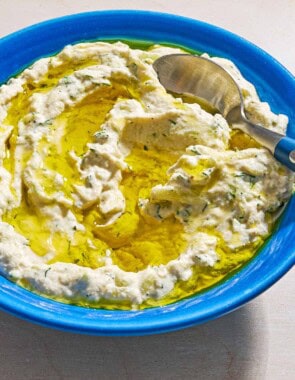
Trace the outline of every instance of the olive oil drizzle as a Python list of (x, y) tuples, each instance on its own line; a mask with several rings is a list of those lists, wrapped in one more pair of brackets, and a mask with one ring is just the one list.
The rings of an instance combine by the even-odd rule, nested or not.
[[(154, 150), (146, 145), (133, 147), (126, 160), (131, 170), (124, 173), (120, 188), (126, 200), (126, 210), (111, 226), (101, 226), (101, 217), (97, 205), (84, 210), (77, 209), (74, 205), (68, 208), (85, 228), (84, 232), (74, 227), (72, 240), (59, 232), (52, 232), (47, 223), (47, 219), (34, 205), (28, 195), (28, 189), (24, 186), (22, 199), (19, 207), (7, 212), (2, 219), (13, 226), (15, 230), (27, 238), (31, 248), (37, 255), (48, 257), (48, 264), (59, 262), (72, 263), (94, 269), (104, 265), (105, 250), (111, 250), (113, 262), (125, 271), (137, 272), (146, 268), (150, 265), (166, 264), (184, 252), (188, 244), (183, 224), (173, 217), (161, 221), (145, 218), (140, 212), (138, 201), (142, 198), (148, 198), (154, 185), (167, 183), (167, 169), (178, 159), (177, 154)], [(47, 153), (43, 163), (43, 168), (61, 174), (64, 179), (62, 190), (67, 198), (72, 199), (73, 185), (82, 184), (79, 175), (68, 153), (73, 150), (77, 156), (83, 156), (87, 150), (87, 143), (92, 142), (94, 134), (99, 130), (118, 97), (127, 99), (139, 95), (134, 87), (115, 84), (102, 96), (101, 92), (93, 92), (76, 105), (67, 109), (53, 121), (49, 121), (51, 138), (39, 140), (37, 148), (40, 152), (45, 149)], [(218, 237), (217, 249), (220, 259), (214, 267), (196, 266), (193, 270), (193, 276), (187, 281), (179, 281), (168, 295), (159, 300), (150, 299), (141, 305), (140, 308), (165, 305), (194, 294), (218, 283), (230, 272), (240, 267), (252, 257), (264, 241), (261, 239), (237, 252), (229, 252), (221, 237), (208, 229), (203, 231)], [(74, 71), (100, 63), (98, 59), (89, 61), (69, 62), (50, 69), (38, 83), (29, 82), (24, 85), (23, 91), (12, 100), (4, 125), (12, 125), (14, 129), (7, 143), (4, 167), (13, 175), (16, 165), (14, 156), (17, 139), (19, 122), (30, 112), (30, 99), (34, 93), (50, 91), (63, 77), (71, 75)], [(116, 302), (104, 300), (94, 303), (81, 299), (77, 299), (72, 302), (83, 306), (102, 307), (109, 309), (130, 309), (130, 302)], [(244, 149), (254, 143), (239, 132), (233, 132), (230, 143), (230, 149)], [(36, 174), (45, 192), (50, 195), (56, 191), (56, 185), (41, 168)], [(29, 160), (31, 152), (26, 152), (21, 165), (24, 169)], [(52, 144), (58, 134), (62, 134), (61, 143)], [(63, 302), (70, 302), (64, 299), (57, 299)], [(128, 43), (134, 48), (136, 43)]]

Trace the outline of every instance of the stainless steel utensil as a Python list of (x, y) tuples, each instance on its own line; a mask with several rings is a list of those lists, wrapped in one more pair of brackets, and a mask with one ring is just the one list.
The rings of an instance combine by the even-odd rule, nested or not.
[(243, 99), (239, 86), (230, 74), (222, 67), (211, 60), (203, 57), (186, 54), (172, 54), (163, 56), (156, 60), (153, 65), (154, 68), (162, 85), (169, 91), (179, 94), (191, 94), (204, 100), (220, 112), (233, 127), (241, 130), (253, 138), (272, 153), (276, 159), (285, 165), (291, 170), (295, 171), (295, 140), (275, 132), (253, 123), (246, 116)]

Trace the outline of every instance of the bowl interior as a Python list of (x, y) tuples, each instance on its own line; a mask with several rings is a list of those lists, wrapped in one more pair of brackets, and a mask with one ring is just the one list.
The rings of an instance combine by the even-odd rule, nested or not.
[[(152, 43), (169, 43), (227, 58), (235, 62), (245, 77), (255, 85), (261, 98), (270, 104), (274, 112), (283, 113), (289, 116), (288, 135), (295, 138), (295, 81), (291, 74), (270, 56), (252, 44), (224, 30), (205, 23), (178, 16), (144, 11), (101, 11), (74, 15), (52, 20), (21, 30), (0, 40), (0, 83), (4, 83), (11, 77), (39, 58), (55, 54), (66, 45), (84, 41), (101, 40), (139, 40)], [(0, 277), (0, 307), (20, 317), (45, 325), (65, 330), (83, 333), (103, 335), (140, 335), (174, 330), (206, 321), (222, 315), (240, 306), (269, 287), (291, 268), (295, 261), (295, 212), (295, 200), (293, 196), (276, 230), (254, 259), (241, 270), (219, 285), (194, 297), (164, 307), (137, 311), (113, 311), (90, 309), (59, 303), (36, 295)]]

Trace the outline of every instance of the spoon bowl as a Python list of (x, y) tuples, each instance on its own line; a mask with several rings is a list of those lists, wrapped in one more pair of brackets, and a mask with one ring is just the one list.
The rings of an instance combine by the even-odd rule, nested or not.
[(153, 65), (161, 84), (169, 91), (179, 94), (188, 94), (193, 95), (208, 103), (222, 114), (232, 127), (241, 130), (253, 138), (272, 153), (276, 159), (293, 171), (295, 171), (295, 140), (275, 132), (253, 123), (246, 116), (242, 94), (238, 85), (232, 76), (221, 66), (207, 58), (188, 54), (172, 54), (163, 56), (156, 60)]

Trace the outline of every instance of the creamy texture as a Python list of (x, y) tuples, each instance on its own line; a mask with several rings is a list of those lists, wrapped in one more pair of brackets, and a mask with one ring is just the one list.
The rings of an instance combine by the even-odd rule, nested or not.
[[(68, 46), (56, 56), (42, 59), (0, 88), (0, 216), (0, 264), (2, 273), (18, 283), (36, 292), (68, 302), (120, 308), (168, 303), (210, 286), (251, 258), (270, 232), (274, 222), (292, 193), (293, 176), (266, 151), (241, 132), (233, 131), (221, 114), (209, 114), (196, 103), (188, 102), (168, 94), (160, 84), (151, 63), (161, 55), (182, 51), (175, 48), (155, 46), (145, 51), (130, 48), (121, 42), (113, 44), (98, 42)], [(232, 74), (241, 88), (247, 112), (251, 119), (281, 133), (286, 132), (287, 116), (273, 114), (267, 103), (261, 103), (253, 86), (243, 78), (232, 62), (219, 58), (212, 58)]]

